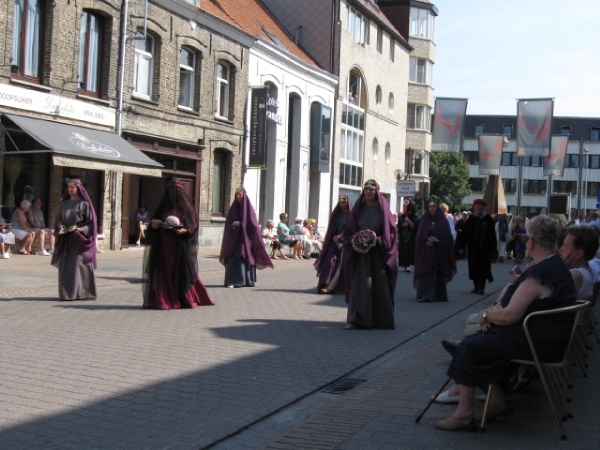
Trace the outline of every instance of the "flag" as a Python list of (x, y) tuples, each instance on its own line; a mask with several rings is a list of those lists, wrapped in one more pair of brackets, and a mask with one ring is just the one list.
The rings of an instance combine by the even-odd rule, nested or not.
[(553, 99), (533, 99), (529, 100), (518, 100), (517, 115), (517, 156), (548, 156), (550, 152), (551, 125), (553, 114)]
[(499, 175), (504, 144), (504, 135), (496, 134), (481, 134), (478, 136), (479, 158), (479, 175)]
[(437, 98), (435, 102), (433, 123), (432, 130), (432, 151), (449, 152), (460, 152), (462, 148), (463, 132), (467, 106), (467, 99), (441, 98)]
[(564, 162), (569, 140), (569, 136), (565, 135), (552, 135), (551, 138), (550, 154), (544, 158), (543, 165), (543, 173), (545, 176), (550, 175), (556, 175), (562, 177), (564, 172)]

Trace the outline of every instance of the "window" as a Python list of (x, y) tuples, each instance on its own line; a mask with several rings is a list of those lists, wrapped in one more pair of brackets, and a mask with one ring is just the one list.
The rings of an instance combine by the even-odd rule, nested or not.
[(390, 39), (389, 58), (393, 63), (395, 60), (395, 43), (394, 39)]
[(224, 118), (229, 118), (229, 98), (230, 76), (230, 70), (228, 66), (222, 63), (217, 64), (216, 87), (216, 94), (217, 102), (216, 115)]
[(502, 179), (504, 191), (506, 193), (516, 193), (517, 191), (517, 180), (515, 179)]
[(387, 142), (385, 148), (385, 160), (388, 165), (391, 161), (391, 147), (389, 142)]
[(154, 51), (154, 39), (150, 36), (146, 34), (146, 39), (140, 39), (135, 41), (135, 58), (134, 81), (134, 93), (149, 99), (152, 97), (153, 71), (154, 67), (153, 55)]
[(409, 64), (409, 81), (415, 83), (425, 84), (429, 84), (430, 80), (430, 76), (432, 65), (430, 61), (423, 59), (411, 57)]
[(471, 165), (474, 165), (479, 164), (479, 152), (467, 151), (466, 150), (463, 154), (464, 161)]
[[(354, 187), (360, 187), (362, 184), (363, 170), (364, 134), (365, 123), (364, 110), (358, 106), (363, 100), (364, 96), (361, 90), (362, 82), (361, 78), (357, 73), (351, 72), (349, 77), (350, 89), (358, 94), (358, 98), (357, 105), (353, 104), (350, 100), (342, 105), (342, 118), (340, 147), (340, 185), (344, 185)], [(372, 151), (375, 159), (378, 154), (378, 142), (374, 140), (372, 146)]]
[(543, 163), (543, 158), (541, 157), (534, 157), (524, 156), (526, 157), (522, 157), (523, 162), (523, 166), (538, 167), (542, 167)]
[(592, 127), (590, 131), (590, 140), (593, 141), (600, 141), (600, 128), (596, 128)]
[(348, 81), (348, 97), (347, 99), (348, 103), (356, 105), (362, 109), (365, 109), (365, 94), (363, 91), (363, 85), (362, 78), (360, 74), (361, 73), (354, 69), (350, 71)]
[(377, 30), (377, 51), (380, 53), (382, 53), (383, 47), (383, 31), (382, 29), (378, 27)]
[(503, 126), (504, 132), (504, 136), (508, 138), (512, 138), (513, 130), (513, 125), (505, 125)]
[(501, 166), (519, 166), (519, 158), (516, 153), (510, 152), (503, 152), (502, 155)]
[(410, 36), (413, 37), (425, 38), (428, 39), (433, 40), (433, 17), (428, 10), (416, 8), (411, 8), (410, 13)]
[(429, 154), (418, 150), (414, 150), (409, 148), (405, 152), (405, 169), (408, 174), (414, 174), (418, 175), (425, 174), (425, 169)]
[(596, 169), (600, 169), (600, 155), (588, 155), (589, 161), (589, 168)]
[(11, 59), (11, 70), (13, 74), (32, 79), (32, 81), (39, 82), (41, 74), (42, 37), (43, 9), (42, 0), (14, 0), (15, 8), (13, 22), (13, 45)]
[(391, 114), (393, 112), (394, 108), (394, 97), (393, 93), (390, 93), (388, 97), (388, 106)]
[(411, 129), (415, 129), (428, 131), (430, 130), (430, 126), (431, 108), (427, 106), (409, 104), (407, 114), (407, 128)]
[(598, 192), (598, 190), (600, 187), (600, 183), (596, 182), (588, 182), (586, 183), (587, 187), (586, 189), (587, 191), (586, 195), (589, 196), (597, 196)]
[(382, 91), (381, 86), (378, 85), (376, 88), (376, 103), (378, 106), (381, 105), (382, 99)]
[(577, 195), (577, 182), (573, 181), (553, 180), (553, 184), (552, 191), (555, 194), (572, 194)]
[(179, 65), (180, 69), (180, 83), (179, 106), (191, 109), (194, 109), (195, 78), (196, 54), (192, 51), (185, 48), (181, 48), (180, 53), (180, 61)]
[(100, 91), (101, 69), (101, 58), (102, 40), (104, 25), (104, 21), (102, 17), (92, 12), (87, 11), (83, 11), (81, 19), (78, 78), (78, 88), (85, 91), (98, 95)]
[(483, 133), (484, 131), (484, 124), (476, 124), (475, 127), (475, 131), (474, 133), (476, 137)]
[(373, 160), (377, 160), (378, 158), (378, 150), (379, 146), (377, 138), (374, 138), (372, 144), (372, 156)]
[(527, 194), (545, 194), (547, 187), (547, 180), (523, 180), (523, 193)]
[(214, 155), (213, 171), (212, 194), (212, 215), (224, 215), (226, 202), (225, 196), (227, 169), (227, 152), (220, 150), (215, 150)]
[(354, 42), (364, 47), (365, 43), (367, 40), (367, 22), (365, 18), (353, 8), (348, 8), (347, 11), (347, 22), (346, 20), (347, 30), (354, 36)]
[(569, 126), (564, 126), (562, 127), (561, 128), (561, 133), (562, 135), (566, 135), (570, 136), (571, 134), (571, 127)]
[(580, 159), (578, 154), (566, 154), (565, 157), (564, 164), (564, 168), (579, 168), (579, 161)]
[(477, 192), (482, 192), (485, 190), (487, 183), (488, 178), (469, 178), (468, 182), (471, 190)]

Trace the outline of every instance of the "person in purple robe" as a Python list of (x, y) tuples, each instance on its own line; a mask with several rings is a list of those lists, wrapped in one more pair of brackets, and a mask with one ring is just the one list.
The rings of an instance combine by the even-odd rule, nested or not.
[(194, 308), (200, 305), (214, 305), (203, 282), (198, 275), (198, 220), (192, 200), (186, 193), (182, 184), (176, 181), (170, 181), (146, 231), (146, 240), (148, 244), (144, 254), (143, 275), (142, 279), (143, 289), (143, 308), (166, 310), (186, 308)]
[(348, 195), (341, 194), (338, 199), (338, 203), (331, 213), (328, 224), (327, 232), (323, 242), (323, 246), (314, 265), (319, 279), (317, 290), (321, 294), (343, 293), (345, 285), (342, 266), (342, 246), (341, 237), (348, 221), (349, 214), (352, 208)]
[(451, 281), (456, 272), (456, 265), (454, 251), (454, 243), (449, 224), (444, 213), (436, 200), (429, 200), (428, 209), (421, 217), (415, 243), (415, 261), (414, 286), (417, 291), (418, 302), (448, 301), (446, 284)]
[(257, 216), (244, 188), (238, 188), (235, 192), (235, 198), (229, 210), (226, 220), (219, 260), (225, 267), (225, 278), (224, 285), (230, 288), (248, 286), (254, 286), (257, 279), (256, 274), (256, 269), (262, 270), (267, 267), (274, 268), (273, 264), (265, 248), (260, 228), (257, 221)]
[(343, 261), (345, 273), (345, 290), (348, 307), (346, 329), (394, 329), (394, 296), (398, 269), (397, 260), (397, 232), (396, 223), (385, 198), (380, 192), (378, 183), (374, 180), (369, 180), (364, 183), (364, 188), (349, 216), (347, 225), (342, 236), (343, 249)]
[(77, 179), (71, 179), (68, 183), (60, 204), (60, 210), (56, 217), (54, 231), (56, 237), (55, 250), (52, 257), (51, 264), (58, 268), (58, 277), (59, 299), (64, 300), (74, 300), (97, 299), (97, 290), (94, 271), (97, 267), (96, 256), (97, 218), (90, 198), (81, 181)]

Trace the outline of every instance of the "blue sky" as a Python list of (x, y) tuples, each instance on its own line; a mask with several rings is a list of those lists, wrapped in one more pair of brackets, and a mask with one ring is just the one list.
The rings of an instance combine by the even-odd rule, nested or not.
[(430, 0), (440, 11), (435, 23), (436, 62), (433, 74), (433, 83), (436, 97), (469, 98), (467, 114), (516, 114), (516, 98), (554, 98), (554, 116), (600, 117), (600, 0), (506, 0), (502, 1), (474, 0)]

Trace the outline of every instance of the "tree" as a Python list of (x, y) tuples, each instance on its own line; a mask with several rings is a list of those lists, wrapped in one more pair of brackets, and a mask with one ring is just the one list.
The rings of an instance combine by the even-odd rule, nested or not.
[(462, 153), (440, 152), (431, 152), (429, 172), (430, 180), (430, 196), (438, 199), (443, 202), (449, 203), (453, 205), (460, 205), (465, 197), (471, 194), (471, 190), (468, 182), (469, 178), (469, 165), (464, 159)]

